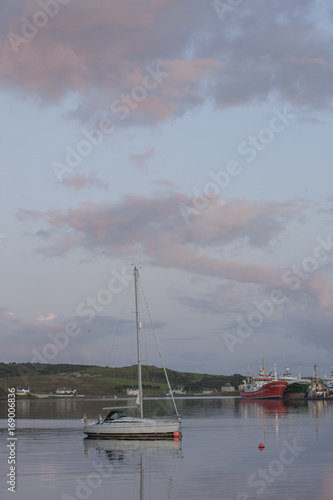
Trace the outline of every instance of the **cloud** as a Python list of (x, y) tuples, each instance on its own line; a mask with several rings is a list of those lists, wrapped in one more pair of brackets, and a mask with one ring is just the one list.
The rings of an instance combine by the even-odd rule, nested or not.
[(56, 317), (57, 316), (52, 313), (48, 313), (48, 315), (47, 316), (39, 315), (37, 319), (39, 320), (37, 321), (45, 322), (43, 321), (48, 321), (52, 320), (56, 318)]
[(61, 184), (66, 187), (69, 187), (77, 191), (84, 189), (91, 188), (95, 187), (107, 190), (109, 184), (106, 182), (101, 180), (97, 178), (97, 173), (92, 173), (89, 177), (82, 174), (76, 174), (70, 177), (65, 177), (61, 182)]
[[(86, 122), (110, 115), (122, 126), (137, 124), (151, 125), (183, 113), (207, 102), (223, 108), (265, 101), (274, 98), (302, 108), (327, 108), (331, 106), (333, 91), (332, 31), (329, 26), (332, 7), (327, 5), (325, 14), (320, 3), (312, 0), (276, 1), (256, 0), (245, 2), (234, 8), (225, 21), (220, 19), (212, 3), (199, 0), (143, 0), (126, 2), (115, 0), (111, 4), (106, 0), (72, 0), (59, 8), (59, 12), (29, 38), (23, 36), (25, 18), (32, 22), (40, 7), (32, 0), (1, 4), (0, 81), (9, 91), (18, 91), (23, 95), (34, 95), (38, 101), (47, 104), (58, 103), (73, 95), (76, 105), (68, 115)], [(15, 44), (9, 33), (20, 36), (25, 41)]]
[[(66, 362), (71, 363), (76, 362), (94, 364), (98, 363), (105, 364), (109, 361), (105, 358), (110, 352), (105, 350), (105, 346), (110, 344), (110, 337), (115, 342), (119, 325), (119, 318), (107, 316), (100, 314), (95, 317), (93, 322), (89, 323), (76, 316), (68, 317), (56, 317), (49, 312), (48, 316), (54, 316), (54, 321), (28, 320), (20, 316), (11, 317), (6, 310), (0, 309), (0, 321), (3, 341), (6, 345), (5, 354), (8, 361), (16, 360), (24, 362), (44, 362), (43, 358), (48, 362), (53, 363)], [(129, 331), (135, 333), (135, 322), (123, 319), (122, 339), (127, 336)], [(70, 324), (75, 324), (78, 334), (72, 337), (67, 336), (67, 343), (64, 336), (65, 327)], [(127, 355), (122, 356), (121, 360), (125, 365), (129, 359), (128, 354), (132, 346), (127, 345)], [(36, 359), (36, 356), (41, 356), (41, 359)], [(128, 342), (133, 345), (133, 349), (135, 349), (133, 342)]]
[(197, 312), (206, 314), (223, 315), (225, 320), (229, 314), (240, 314), (244, 309), (243, 289), (240, 286), (231, 281), (227, 281), (220, 285), (214, 288), (207, 288), (203, 279), (200, 279), (196, 290), (195, 283), (192, 283), (191, 292), (190, 294), (184, 292), (177, 289), (172, 289), (172, 295), (175, 300), (183, 305), (192, 309)]
[(299, 338), (302, 343), (311, 346), (316, 346), (332, 353), (333, 349), (332, 331), (333, 323), (333, 311), (327, 311), (323, 313), (322, 310), (312, 309), (309, 312), (303, 305), (299, 305), (299, 307), (285, 312), (284, 316), (280, 320), (280, 326), (284, 334), (285, 338)]
[(331, 282), (328, 276), (324, 276), (319, 274), (316, 274), (310, 278), (309, 283), (309, 288), (312, 290), (318, 301), (318, 304), (322, 310), (333, 311), (333, 292)]
[[(36, 248), (36, 252), (45, 257), (65, 257), (75, 250), (87, 256), (105, 255), (113, 258), (138, 259), (145, 264), (182, 270), (196, 276), (211, 277), (242, 284), (252, 284), (262, 287), (254, 292), (257, 299), (263, 291), (267, 295), (277, 287), (292, 303), (306, 302), (325, 311), (333, 310), (333, 292), (329, 276), (331, 266), (328, 253), (325, 262), (318, 262), (317, 268), (303, 279), (296, 278), (299, 283), (296, 291), (293, 290), (292, 271), (264, 265), (264, 258), (258, 260), (258, 253), (264, 257), (267, 251), (273, 253), (279, 241), (285, 237), (289, 225), (301, 220), (303, 225), (309, 205), (301, 202), (265, 202), (259, 203), (237, 200), (225, 202), (217, 198), (211, 202), (207, 209), (198, 211), (185, 223), (179, 207), (190, 207), (193, 200), (178, 192), (171, 191), (150, 197), (130, 195), (115, 203), (99, 203), (87, 202), (78, 207), (65, 210), (49, 210), (44, 212), (20, 210), (18, 217), (26, 224), (36, 224), (35, 238), (42, 243)], [(180, 296), (179, 300), (198, 309), (198, 299), (206, 311), (216, 313), (216, 303), (225, 302), (228, 295), (229, 307), (239, 309), (235, 294), (217, 289), (208, 293), (189, 298)], [(243, 307), (251, 306), (248, 302)]]
[(155, 148), (150, 148), (146, 153), (138, 154), (130, 154), (130, 158), (137, 166), (140, 170), (147, 170), (147, 163), (146, 163), (148, 159), (153, 157), (155, 153)]
[[(52, 237), (36, 250), (44, 256), (65, 255), (74, 248), (89, 253), (99, 253), (116, 257), (139, 257), (156, 266), (173, 267), (208, 276), (216, 276), (221, 278), (259, 283), (277, 283), (279, 277), (277, 272), (264, 266), (234, 261), (227, 261), (215, 256), (229, 245), (265, 249), (285, 230), (285, 226), (298, 212), (298, 207), (290, 203), (252, 203), (241, 201), (222, 203), (219, 199), (211, 203), (209, 209), (201, 211), (186, 224), (178, 205), (191, 205), (192, 199), (175, 192), (150, 198), (136, 195), (127, 196), (117, 203), (96, 203), (88, 202), (75, 209), (61, 210), (50, 210), (45, 212), (27, 211), (21, 210), (18, 217), (22, 220), (46, 224), (43, 231), (51, 232)], [(41, 227), (36, 233), (37, 238)]]
[(165, 179), (161, 180), (157, 180), (153, 181), (156, 185), (164, 187), (170, 190), (175, 190), (177, 189), (177, 185), (169, 180)]

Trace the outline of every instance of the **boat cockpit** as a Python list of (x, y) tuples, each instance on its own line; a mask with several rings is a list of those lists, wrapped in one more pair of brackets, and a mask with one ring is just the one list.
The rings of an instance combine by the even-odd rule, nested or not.
[(104, 422), (108, 422), (113, 421), (120, 418), (125, 417), (126, 417), (125, 413), (121, 411), (115, 410), (111, 410), (107, 415), (104, 420)]

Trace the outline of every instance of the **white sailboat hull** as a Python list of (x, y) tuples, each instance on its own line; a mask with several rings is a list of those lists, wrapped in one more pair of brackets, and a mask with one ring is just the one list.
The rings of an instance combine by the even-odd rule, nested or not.
[(171, 439), (179, 437), (179, 432), (180, 422), (157, 420), (125, 417), (111, 422), (106, 422), (90, 424), (86, 424), (83, 429), (83, 432), (89, 437), (96, 438), (133, 439)]

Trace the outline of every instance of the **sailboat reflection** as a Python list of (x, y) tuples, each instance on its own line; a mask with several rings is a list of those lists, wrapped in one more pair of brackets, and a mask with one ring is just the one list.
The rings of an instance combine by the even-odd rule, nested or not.
[(136, 440), (121, 440), (99, 439), (95, 441), (90, 438), (84, 438), (84, 452), (88, 453), (93, 450), (98, 453), (104, 453), (112, 460), (118, 460), (117, 456), (125, 455), (130, 452), (132, 454), (135, 452), (145, 452), (150, 450), (181, 452), (181, 441), (173, 440), (148, 441)]
[[(170, 499), (178, 465), (181, 457), (181, 440), (162, 440), (158, 441), (128, 440), (116, 440), (104, 439), (93, 440), (90, 438), (83, 439), (84, 447), (84, 453), (86, 457), (92, 454), (97, 455), (99, 460), (105, 458), (111, 462), (111, 469), (114, 473), (127, 474), (140, 473), (140, 500), (144, 500), (144, 487), (149, 477), (158, 479), (158, 487), (159, 497), (163, 498), (162, 490), (161, 475), (164, 475), (165, 482), (167, 490), (166, 498)], [(149, 490), (151, 494), (152, 485), (150, 483)], [(150, 476), (147, 476), (147, 471), (149, 471)], [(169, 475), (167, 471), (172, 472)]]

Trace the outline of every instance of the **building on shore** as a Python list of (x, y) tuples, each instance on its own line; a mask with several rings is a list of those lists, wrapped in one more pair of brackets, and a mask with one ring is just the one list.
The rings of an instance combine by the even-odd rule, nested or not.
[(235, 387), (231, 384), (230, 383), (226, 383), (225, 385), (221, 387), (221, 392), (224, 393), (228, 393), (235, 392)]
[(171, 391), (169, 389), (169, 392), (167, 394), (169, 397), (171, 394), (172, 391), (173, 396), (174, 395), (186, 395), (186, 391), (181, 387), (171, 387)]
[(56, 395), (76, 395), (77, 392), (75, 388), (74, 390), (67, 388), (57, 388), (57, 390), (55, 392)]
[(26, 395), (30, 394), (30, 388), (28, 387), (17, 387), (16, 390), (16, 395)]
[(128, 388), (127, 389), (127, 396), (138, 396), (139, 392), (139, 390), (138, 389)]
[(215, 391), (214, 389), (210, 388), (204, 388), (202, 393), (204, 394), (202, 395), (210, 395), (214, 393)]

